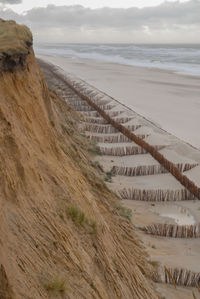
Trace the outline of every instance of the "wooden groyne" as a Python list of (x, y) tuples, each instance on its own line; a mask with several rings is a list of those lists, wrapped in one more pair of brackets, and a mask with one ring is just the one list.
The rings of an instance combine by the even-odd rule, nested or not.
[(136, 145), (131, 145), (130, 143), (130, 146), (109, 147), (105, 147), (99, 146), (100, 151), (103, 155), (114, 156), (124, 156), (131, 155), (146, 154), (147, 152), (146, 150), (141, 147), (140, 147)]
[(118, 191), (118, 192), (121, 198), (124, 199), (128, 199), (144, 201), (149, 201), (162, 202), (173, 201), (190, 200), (194, 200), (195, 196), (190, 192), (186, 189), (174, 190), (165, 189), (167, 190), (159, 189), (155, 189), (149, 190), (129, 188), (124, 188)]
[(149, 225), (145, 227), (145, 232), (152, 235), (164, 237), (181, 238), (200, 238), (200, 224), (192, 225), (183, 225), (167, 224), (158, 223), (150, 225)]
[[(116, 134), (116, 136), (112, 135), (108, 136), (103, 136), (91, 135), (87, 134), (87, 136), (89, 139), (94, 141), (98, 143), (126, 143), (130, 142), (131, 144), (132, 140), (122, 134)], [(143, 139), (149, 136), (147, 135), (141, 134), (139, 135), (137, 134), (138, 137), (142, 139)]]
[[(186, 176), (170, 161), (161, 154), (156, 148), (145, 141), (132, 132), (130, 126), (124, 126), (112, 118), (105, 110), (109, 110), (116, 106), (114, 105), (97, 105), (92, 99), (92, 91), (85, 87), (85, 83), (78, 83), (63, 75), (58, 73), (57, 69), (53, 67), (48, 67), (51, 72), (60, 80), (69, 86), (77, 95), (88, 103), (91, 108), (83, 106), (81, 106), (81, 110), (83, 107), (83, 111), (88, 111), (95, 110), (111, 125), (117, 130), (134, 142), (139, 146), (152, 155), (152, 157), (156, 160), (168, 171), (196, 198), (200, 199), (200, 188)], [(112, 102), (114, 100), (111, 98)]]
[(200, 288), (200, 273), (197, 273), (186, 269), (180, 268), (166, 268), (165, 266), (164, 271), (164, 282), (168, 284), (172, 284), (176, 286), (195, 287)]
[[(134, 167), (118, 166), (113, 166), (111, 170), (112, 173), (116, 175), (133, 176), (139, 176), (152, 175), (166, 173), (168, 172), (167, 169), (162, 166), (163, 165), (157, 164), (159, 165), (142, 165)], [(187, 164), (177, 163), (176, 166), (180, 171), (184, 171), (189, 170), (196, 166), (196, 164)]]
[[(118, 132), (118, 129), (109, 124), (105, 125), (99, 124), (90, 123), (86, 123), (85, 125), (84, 123), (84, 130), (87, 131), (97, 133), (107, 134), (116, 133)], [(140, 125), (130, 125), (132, 126), (127, 126), (129, 130), (134, 131), (141, 127)]]

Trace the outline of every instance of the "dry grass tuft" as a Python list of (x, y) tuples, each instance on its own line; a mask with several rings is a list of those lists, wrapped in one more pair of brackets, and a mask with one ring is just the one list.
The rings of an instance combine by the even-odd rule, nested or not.
[(50, 278), (46, 280), (43, 284), (45, 289), (49, 292), (54, 293), (54, 295), (58, 295), (59, 293), (63, 293), (62, 294), (66, 292), (67, 290), (67, 279), (59, 277), (54, 277), (56, 278)]
[(71, 206), (66, 208), (66, 213), (68, 217), (72, 219), (72, 220), (76, 225), (80, 225), (83, 226), (85, 221), (86, 221), (86, 218), (84, 212), (83, 212), (78, 208), (74, 206)]
[(109, 171), (110, 172), (106, 172), (106, 176), (104, 177), (104, 181), (107, 182), (112, 183), (112, 179), (113, 173)]
[(130, 222), (132, 218), (132, 210), (123, 206), (119, 203), (116, 203), (115, 206), (116, 210), (118, 211), (121, 216), (129, 220)]
[(158, 268), (160, 264), (158, 261), (149, 261), (149, 265), (150, 263), (154, 268)]
[(88, 233), (92, 235), (96, 235), (97, 233), (97, 224), (95, 220), (90, 219), (87, 217), (86, 216), (84, 212), (83, 212), (77, 207), (73, 205), (66, 208), (66, 214), (68, 218), (71, 218), (74, 223), (78, 226), (84, 227), (84, 228)]

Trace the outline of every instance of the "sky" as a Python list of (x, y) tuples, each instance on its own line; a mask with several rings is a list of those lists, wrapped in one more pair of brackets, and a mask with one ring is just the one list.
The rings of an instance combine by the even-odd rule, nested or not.
[[(12, 9), (13, 9), (18, 12), (22, 12), (26, 10), (28, 10), (34, 7), (44, 7), (48, 5), (49, 4), (54, 4), (58, 6), (71, 5), (81, 5), (95, 9), (95, 8), (106, 7), (106, 6), (115, 8), (124, 7), (122, 8), (135, 7), (142, 8), (146, 6), (155, 6), (160, 4), (164, 2), (164, 0), (55, 0), (25, 0), (21, 2), (23, 3), (18, 3), (17, 5), (13, 5)], [(20, 2), (19, 0), (4, 0), (3, 2), (11, 3)], [(185, 2), (188, 0), (182, 0), (179, 2)], [(175, 1), (177, 0), (171, 0), (171, 2)]]
[(0, 17), (6, 19), (13, 19), (20, 23), (28, 25), (32, 30), (35, 42), (67, 42), (90, 43), (200, 43), (200, 0), (171, 0), (166, 1), (162, 0), (55, 0), (0, 0)]

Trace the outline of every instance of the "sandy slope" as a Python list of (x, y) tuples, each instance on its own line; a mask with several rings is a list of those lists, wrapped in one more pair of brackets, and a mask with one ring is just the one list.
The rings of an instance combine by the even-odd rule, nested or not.
[[(30, 48), (30, 53), (27, 58), (25, 68), (20, 66), (15, 70), (3, 72), (0, 76), (0, 208), (0, 298), (4, 299), (41, 298), (144, 298), (158, 298), (150, 278), (152, 268), (147, 261), (146, 254), (134, 231), (133, 225), (126, 219), (120, 216), (115, 206), (117, 200), (116, 196), (107, 189), (103, 181), (97, 176), (98, 172), (89, 159), (90, 144), (78, 131), (74, 121), (79, 122), (80, 118), (64, 101), (48, 90), (45, 80)], [(77, 211), (81, 222), (77, 220), (77, 212), (69, 214), (70, 209)], [(64, 280), (65, 289), (59, 287)]]

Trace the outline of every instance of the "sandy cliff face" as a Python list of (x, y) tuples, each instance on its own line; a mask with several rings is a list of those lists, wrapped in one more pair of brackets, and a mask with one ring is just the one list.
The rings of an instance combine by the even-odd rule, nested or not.
[(102, 181), (96, 177), (97, 172), (88, 158), (87, 150), (89, 146), (85, 140), (77, 131), (74, 119), (78, 120), (78, 116), (72, 111), (68, 105), (48, 90), (42, 74), (35, 60), (30, 44), (24, 66), (13, 69), (5, 69), (0, 76), (0, 249), (0, 298), (76, 298), (158, 298), (149, 279), (151, 272), (144, 251), (136, 237), (132, 225), (125, 219), (117, 214), (115, 195), (106, 189)]

